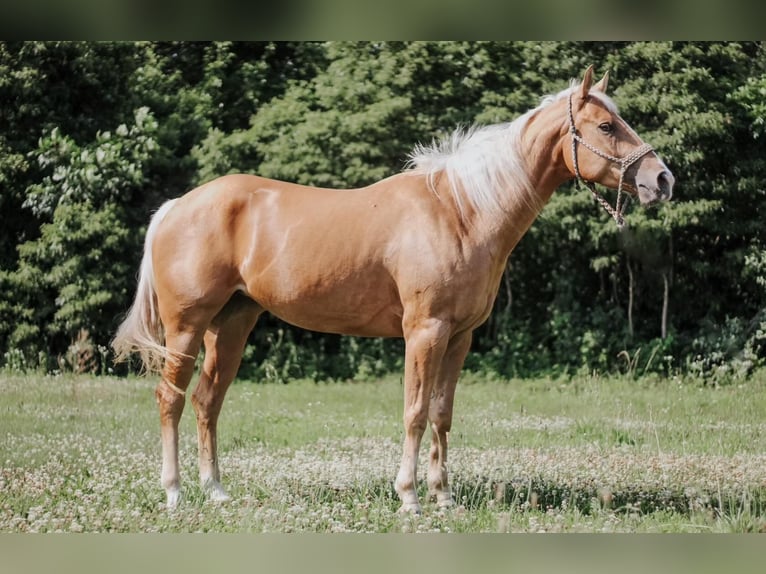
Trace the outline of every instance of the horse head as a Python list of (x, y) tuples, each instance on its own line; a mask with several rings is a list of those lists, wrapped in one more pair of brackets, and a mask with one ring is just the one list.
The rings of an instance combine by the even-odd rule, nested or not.
[(568, 104), (568, 147), (572, 151), (565, 153), (565, 162), (573, 177), (584, 182), (594, 193), (593, 182), (618, 190), (618, 203), (616, 213), (611, 214), (621, 224), (620, 201), (619, 194), (623, 191), (638, 198), (644, 206), (671, 199), (674, 178), (671, 172), (649, 144), (644, 143), (632, 128), (619, 116), (616, 106), (606, 94), (608, 82), (608, 73), (597, 83), (593, 84), (593, 66), (586, 70), (581, 84), (570, 90)]

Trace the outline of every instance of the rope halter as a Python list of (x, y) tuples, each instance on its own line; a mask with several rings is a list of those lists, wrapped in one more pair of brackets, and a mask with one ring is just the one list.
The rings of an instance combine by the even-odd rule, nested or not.
[[(568, 104), (569, 129), (571, 136), (573, 165), (577, 182), (582, 184), (590, 190), (593, 196), (612, 217), (620, 229), (625, 223), (623, 212), (625, 205), (622, 192), (624, 176), (628, 168), (649, 152), (653, 151), (653, 147), (649, 143), (644, 143), (629, 154), (621, 159), (606, 153), (585, 141), (577, 132), (574, 121), (572, 97), (570, 93)], [(620, 175), (618, 187), (616, 204), (614, 208), (609, 204), (607, 200), (598, 193), (593, 182), (584, 179), (579, 170), (576, 145), (578, 143), (597, 155), (620, 166)]]

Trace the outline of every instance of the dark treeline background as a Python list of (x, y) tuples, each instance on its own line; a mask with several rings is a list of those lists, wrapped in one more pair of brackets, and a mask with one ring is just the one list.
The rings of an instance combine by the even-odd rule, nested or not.
[[(621, 233), (586, 191), (562, 186), (512, 255), (490, 320), (477, 331), (468, 368), (502, 376), (573, 373), (586, 371), (701, 375), (718, 383), (751, 373), (766, 357), (766, 256), (762, 221), (766, 199), (766, 52), (762, 43), (660, 42), (402, 42), (86, 43), (4, 42), (0, 50), (0, 367), (104, 372), (113, 368), (107, 344), (132, 300), (148, 217), (161, 203), (221, 174), (247, 172), (318, 186), (362, 186), (401, 170), (412, 147), (466, 124), (508, 121), (539, 103), (541, 96), (564, 88), (592, 62), (598, 74), (611, 71), (610, 90), (624, 117), (658, 150), (677, 178), (674, 201), (657, 209), (629, 208), (629, 229)], [(343, 379), (375, 377), (401, 367), (402, 342), (310, 334), (266, 317), (252, 335), (240, 375), (261, 380), (284, 380), (296, 376)]]

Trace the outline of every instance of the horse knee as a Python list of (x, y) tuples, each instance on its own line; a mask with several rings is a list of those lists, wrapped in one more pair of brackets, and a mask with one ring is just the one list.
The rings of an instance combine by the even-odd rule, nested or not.
[(422, 409), (417, 409), (413, 408), (405, 411), (404, 422), (405, 429), (422, 435), (426, 428), (428, 420), (426, 412)]
[(449, 432), (451, 430), (452, 418), (452, 409), (440, 404), (438, 401), (433, 401), (429, 413), (429, 420), (431, 424), (431, 427), (434, 432), (443, 433)]

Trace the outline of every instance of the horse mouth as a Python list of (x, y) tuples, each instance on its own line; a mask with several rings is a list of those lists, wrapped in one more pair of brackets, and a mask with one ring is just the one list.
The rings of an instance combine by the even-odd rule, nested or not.
[(669, 199), (669, 194), (663, 190), (658, 188), (653, 189), (643, 184), (639, 184), (636, 193), (642, 206), (654, 206)]
[(662, 201), (660, 190), (655, 190), (645, 185), (641, 184), (635, 185), (624, 182), (622, 190), (631, 196), (638, 199), (641, 205), (647, 207), (656, 205)]
[(635, 185), (632, 185), (626, 181), (624, 182), (623, 183), (622, 190), (626, 192), (631, 195), (636, 195), (638, 194), (638, 190)]

